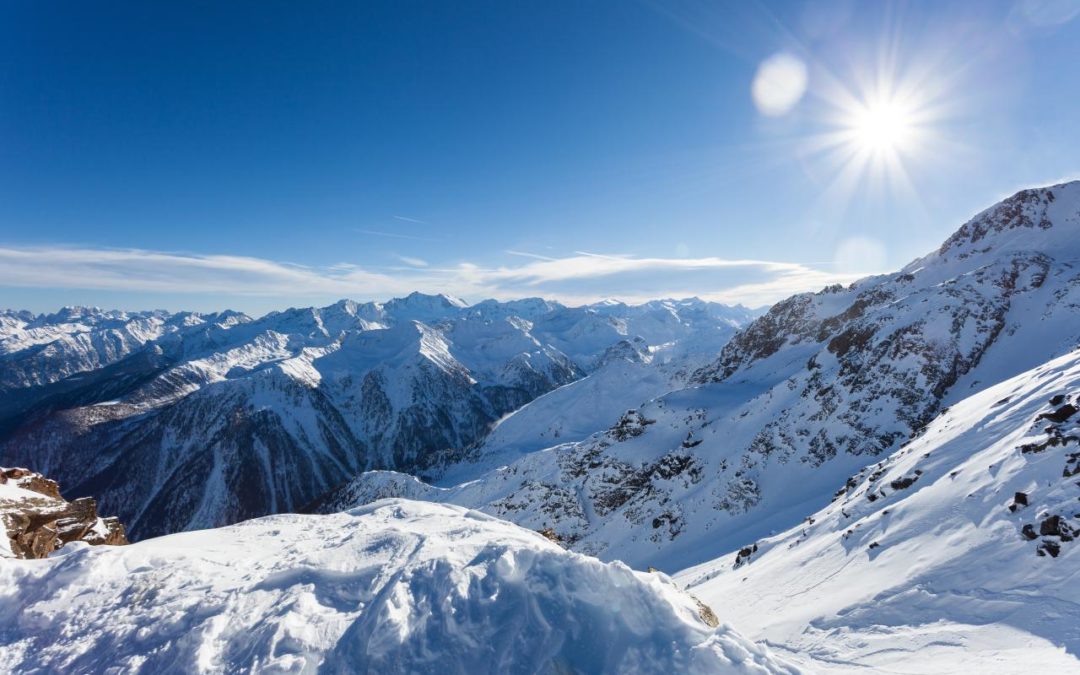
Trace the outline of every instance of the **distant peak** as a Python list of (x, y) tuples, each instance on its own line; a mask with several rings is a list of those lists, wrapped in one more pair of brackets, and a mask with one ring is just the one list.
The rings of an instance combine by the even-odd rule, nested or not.
[(446, 294), (441, 293), (435, 294), (428, 294), (416, 291), (403, 298), (397, 298), (388, 302), (386, 306), (433, 307), (458, 308), (463, 308), (469, 305), (459, 298)]

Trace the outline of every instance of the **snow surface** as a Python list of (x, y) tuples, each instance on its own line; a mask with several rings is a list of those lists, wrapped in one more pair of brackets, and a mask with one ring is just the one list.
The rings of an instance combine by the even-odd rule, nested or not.
[(151, 672), (514, 673), (799, 673), (724, 625), (713, 629), (700, 617), (697, 603), (663, 575), (642, 573), (565, 551), (542, 536), (471, 510), (401, 500), (386, 500), (344, 513), (324, 516), (279, 515), (218, 529), (167, 536), (124, 547), (68, 546), (44, 561), (0, 561), (0, 670), (7, 672)]
[[(857, 473), (837, 500), (788, 531), (759, 540), (748, 562), (737, 565), (734, 553), (678, 573), (674, 578), (707, 602), (724, 603), (727, 618), (740, 630), (820, 672), (979, 673), (1080, 672), (1080, 544), (1065, 536), (1024, 537), (1021, 529), (1029, 523), (1037, 534), (1044, 519), (1060, 514), (1069, 529), (1080, 529), (1080, 476), (1070, 476), (1080, 447), (1080, 412), (1056, 426), (1043, 416), (1080, 397), (1080, 350), (1045, 364), (958, 402), (894, 455)], [(1058, 557), (1036, 554), (1046, 541), (1061, 547)], [(1029, 504), (1010, 510), (1017, 492), (1023, 492)], [(1055, 435), (1064, 441), (1031, 451)], [(904, 478), (916, 480), (903, 488)]]

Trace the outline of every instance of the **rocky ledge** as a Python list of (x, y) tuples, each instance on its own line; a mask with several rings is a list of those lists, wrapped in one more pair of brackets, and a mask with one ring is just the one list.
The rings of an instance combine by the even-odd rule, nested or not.
[(128, 543), (123, 526), (117, 518), (98, 517), (96, 503), (92, 498), (82, 498), (69, 502), (62, 497), (57, 483), (29, 469), (0, 467), (0, 557), (31, 558), (42, 558), (71, 541), (82, 541), (92, 545), (122, 545)]

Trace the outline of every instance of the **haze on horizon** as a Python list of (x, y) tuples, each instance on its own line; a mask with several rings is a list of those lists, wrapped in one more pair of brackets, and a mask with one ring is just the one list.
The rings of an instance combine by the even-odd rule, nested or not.
[(972, 214), (1018, 189), (1079, 176), (1080, 3), (1057, 0), (917, 3), (801, 0), (712, 5), (698, 2), (554, 3), (327, 3), (317, 9), (295, 3), (157, 4), (8, 3), (0, 16), (0, 306), (46, 312), (71, 303), (135, 309), (240, 310), (255, 314), (283, 307), (441, 292), (468, 300), (541, 296), (575, 304), (611, 297), (627, 301), (690, 296), (757, 307), (798, 292), (897, 268), (933, 249)]

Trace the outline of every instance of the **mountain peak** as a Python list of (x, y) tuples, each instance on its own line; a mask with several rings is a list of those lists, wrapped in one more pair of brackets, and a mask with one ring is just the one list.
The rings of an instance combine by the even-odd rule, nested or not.
[(446, 318), (469, 306), (465, 302), (455, 297), (440, 293), (434, 295), (418, 292), (414, 292), (403, 298), (396, 298), (389, 301), (384, 305), (385, 311), (391, 316), (399, 320), (437, 321)]
[(989, 252), (997, 253), (1020, 250), (1036, 251), (1058, 256), (1064, 252), (1073, 253), (1077, 248), (1077, 236), (1080, 232), (1080, 180), (1051, 186), (1021, 190), (978, 214), (962, 226), (942, 244), (935, 255), (944, 258), (956, 257), (962, 259), (974, 254)]

